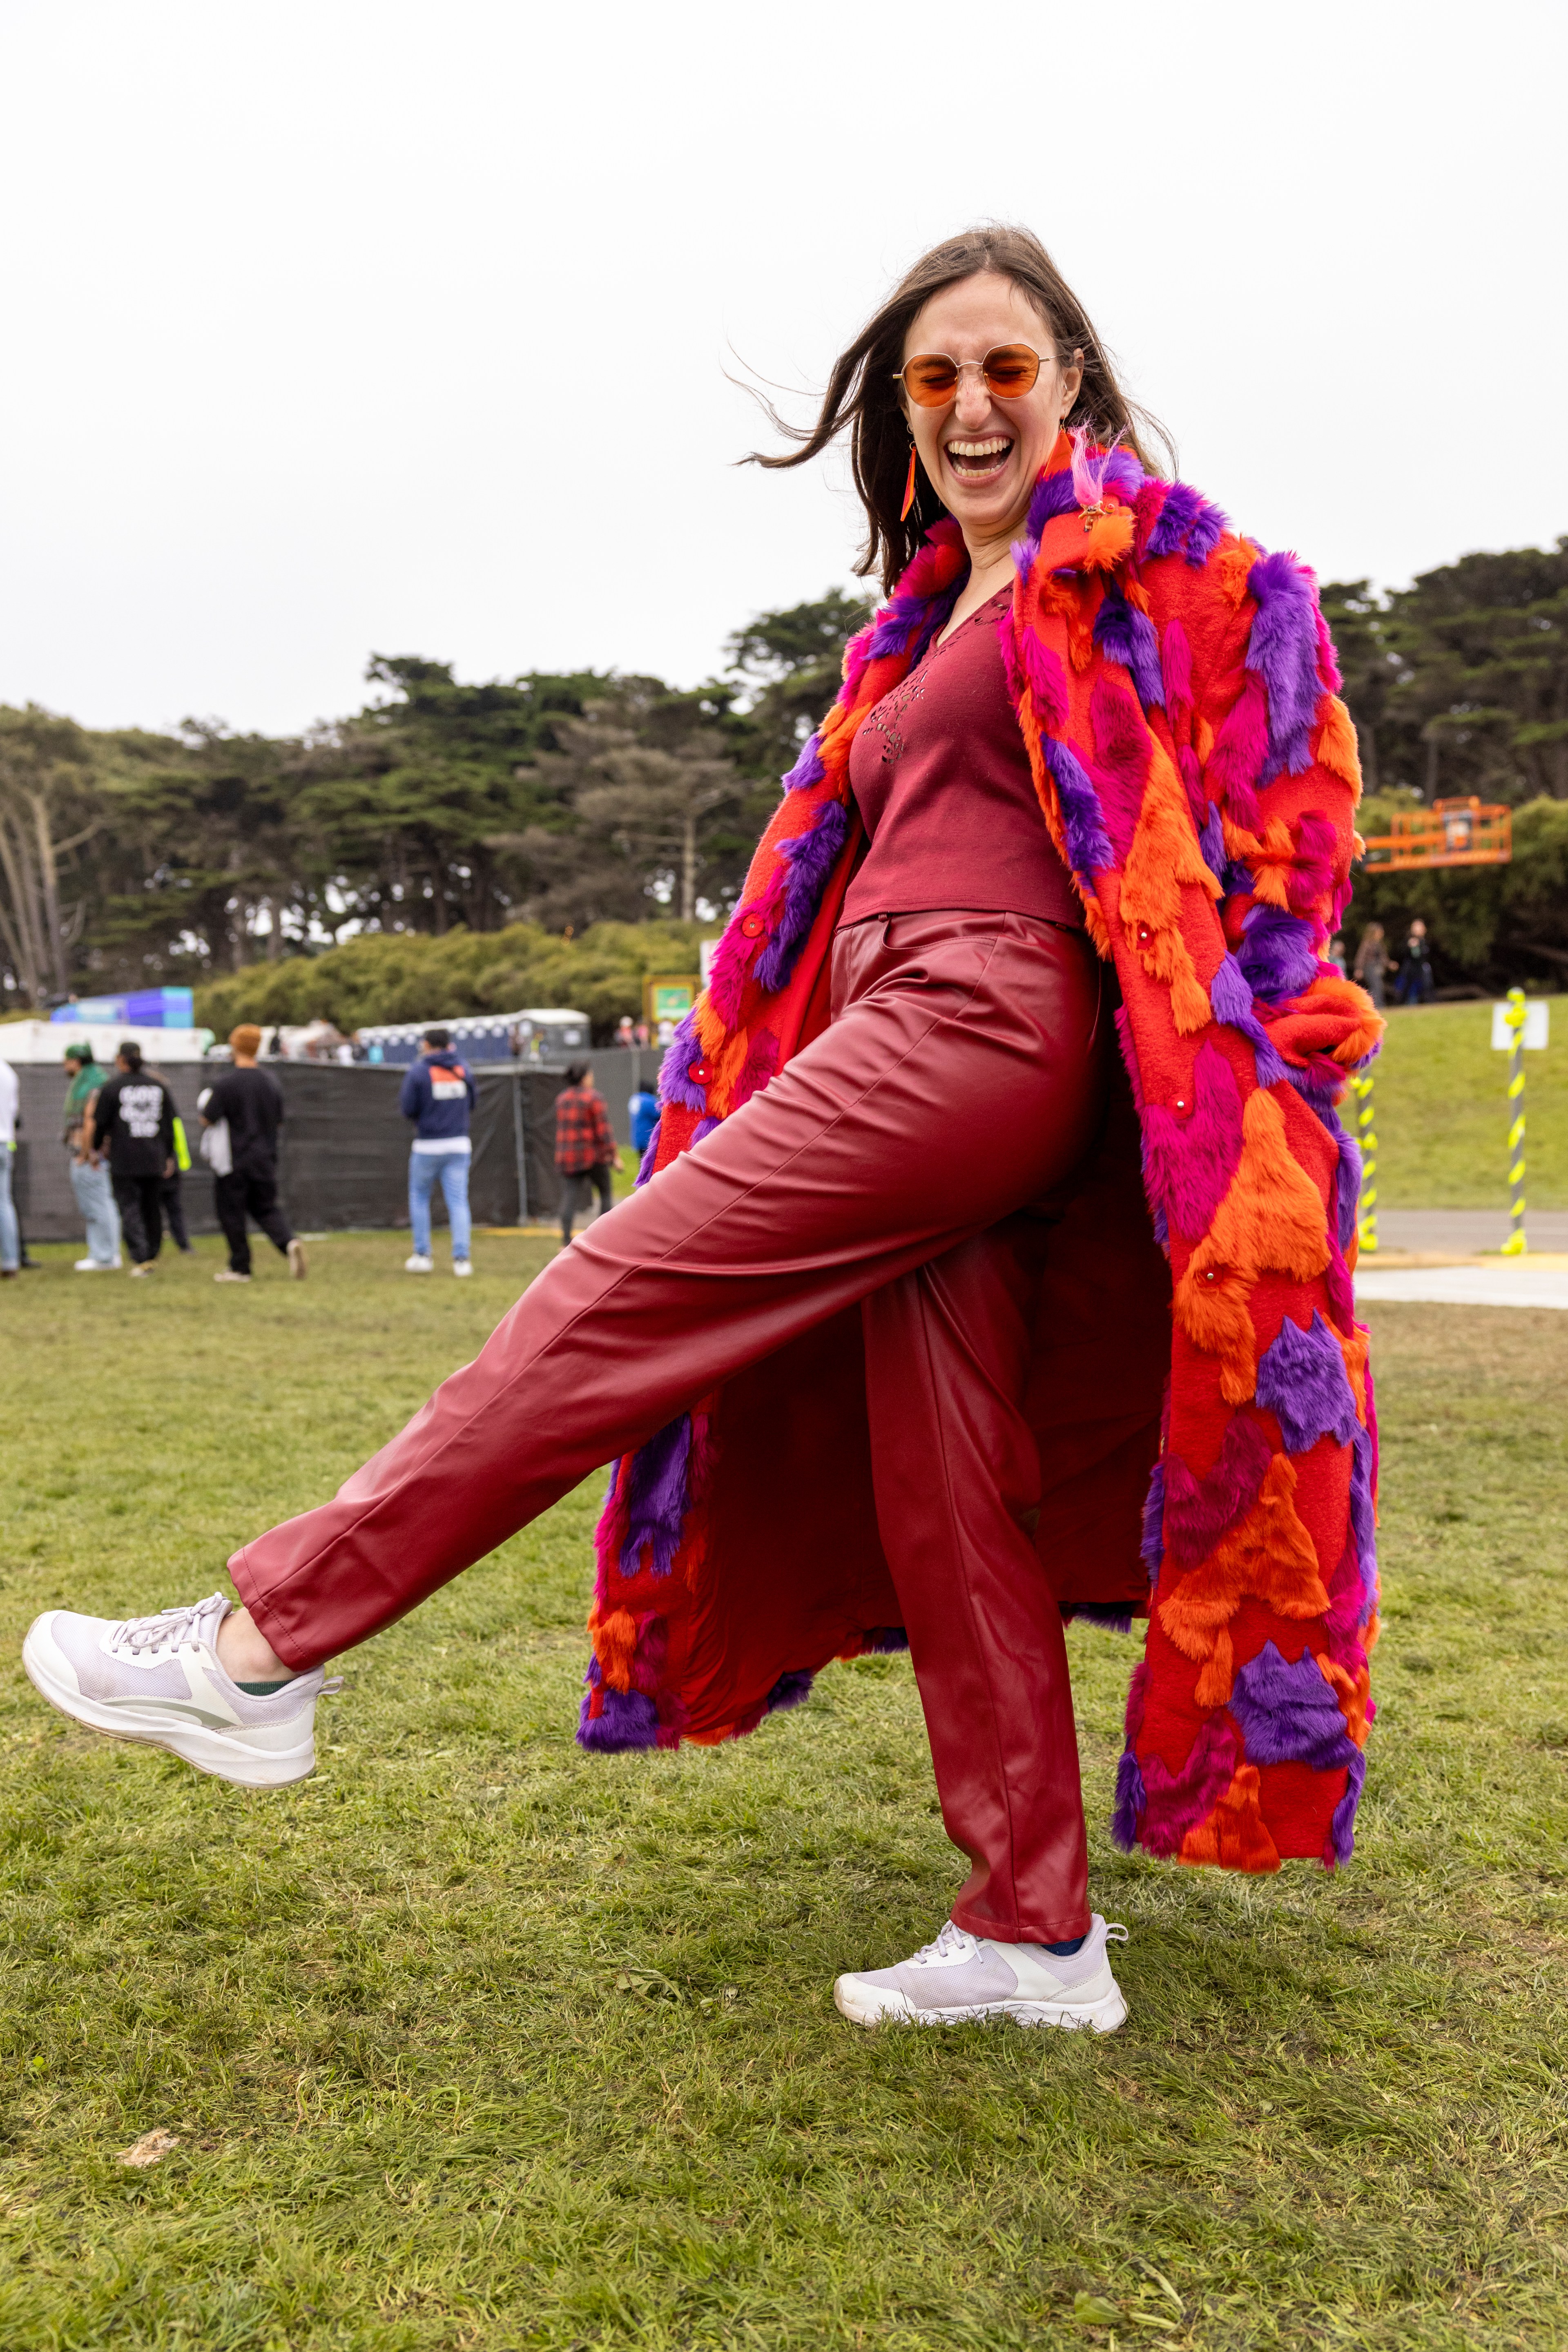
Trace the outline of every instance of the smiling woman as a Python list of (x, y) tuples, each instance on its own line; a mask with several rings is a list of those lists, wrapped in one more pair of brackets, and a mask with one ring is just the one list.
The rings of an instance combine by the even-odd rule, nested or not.
[(953, 240), (919, 263), (840, 362), (796, 464), (846, 431), (888, 604), (846, 650), (841, 692), (791, 771), (700, 998), (672, 1043), (638, 1192), (547, 1267), (469, 1363), (327, 1504), (250, 1541), (228, 1563), (239, 1593), (121, 1624), (54, 1610), (27, 1636), (27, 1672), (66, 1714), (255, 1787), (303, 1777), (324, 1662), (410, 1610), (610, 1460), (580, 1740), (591, 1751), (720, 1741), (801, 1700), (831, 1659), (910, 1647), (946, 1828), (972, 1868), (936, 1939), (908, 1960), (839, 1978), (837, 2006), (852, 2021), (987, 2019), (1112, 2031), (1125, 2015), (1103, 1917), (1092, 1912), (1064, 1620), (1149, 1621), (1130, 1694), (1114, 1833), (1158, 1856), (1256, 1871), (1348, 1858), (1362, 1782), (1376, 1600), (1372, 1392), (1350, 1285), (1359, 1171), (1333, 1106), (1382, 1027), (1366, 997), (1323, 958), (1348, 897), (1356, 751), (1310, 573), (1237, 536), (1197, 491), (1155, 475), (1090, 322), (1035, 239), (1015, 229)]

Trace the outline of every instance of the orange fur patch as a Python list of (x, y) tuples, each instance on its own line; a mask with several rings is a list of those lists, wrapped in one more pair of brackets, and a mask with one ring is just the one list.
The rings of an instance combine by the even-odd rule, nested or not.
[(1234, 1672), (1233, 1647), (1229, 1632), (1222, 1627), (1216, 1635), (1213, 1654), (1202, 1669), (1194, 1691), (1195, 1703), (1203, 1709), (1227, 1706), (1231, 1695)]
[(1196, 1345), (1222, 1358), (1221, 1393), (1233, 1404), (1244, 1402), (1255, 1388), (1255, 1340), (1248, 1302), (1253, 1284), (1264, 1270), (1275, 1270), (1304, 1282), (1326, 1271), (1330, 1257), (1324, 1202), (1314, 1183), (1290, 1152), (1282, 1108), (1267, 1090), (1258, 1089), (1249, 1097), (1243, 1111), (1243, 1146), (1235, 1174), (1206, 1235), (1194, 1252), (1176, 1291), (1173, 1304), (1177, 1318)]
[(1353, 805), (1359, 803), (1363, 786), (1355, 727), (1345, 705), (1338, 696), (1327, 695), (1321, 706), (1322, 719), (1314, 751), (1317, 762), (1350, 785), (1353, 794)]
[(1358, 1416), (1364, 1427), (1366, 1423), (1365, 1371), (1369, 1350), (1369, 1333), (1356, 1326), (1350, 1336), (1335, 1332), (1345, 1361), (1347, 1373), (1356, 1402)]
[(590, 1615), (589, 1625), (594, 1654), (599, 1662), (603, 1681), (610, 1687), (624, 1692), (630, 1688), (630, 1675), (637, 1642), (636, 1620), (626, 1610), (615, 1610), (601, 1621), (596, 1611)]
[(1370, 1671), (1364, 1666), (1354, 1679), (1346, 1669), (1335, 1663), (1325, 1654), (1318, 1654), (1317, 1664), (1325, 1680), (1334, 1692), (1345, 1718), (1347, 1731), (1358, 1748), (1365, 1748), (1369, 1729), (1367, 1709), (1370, 1689)]
[(1195, 1662), (1216, 1659), (1221, 1633), (1248, 1596), (1257, 1598), (1279, 1615), (1301, 1621), (1325, 1614), (1330, 1605), (1312, 1538), (1294, 1507), (1295, 1469), (1286, 1455), (1274, 1455), (1250, 1513), (1224, 1537), (1207, 1560), (1185, 1574), (1157, 1608), (1162, 1627), (1175, 1646)]
[(1185, 1864), (1213, 1864), (1256, 1874), (1272, 1872), (1281, 1866), (1279, 1851), (1262, 1816), (1260, 1776), (1256, 1766), (1243, 1765), (1206, 1820), (1186, 1832), (1178, 1858)]
[(1289, 825), (1278, 817), (1268, 820), (1263, 843), (1255, 846), (1250, 858), (1254, 874), (1253, 890), (1256, 897), (1281, 909), (1289, 910), (1288, 883), (1295, 866), (1296, 848)]
[(1248, 591), (1249, 574), (1260, 551), (1252, 542), (1243, 538), (1222, 542), (1207, 569), (1232, 608), (1239, 608)]

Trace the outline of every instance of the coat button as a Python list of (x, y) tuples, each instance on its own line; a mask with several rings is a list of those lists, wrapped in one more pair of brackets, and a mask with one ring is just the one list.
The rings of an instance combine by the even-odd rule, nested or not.
[(761, 919), (754, 913), (748, 913), (742, 918), (740, 925), (741, 933), (746, 937), (754, 939), (760, 935), (764, 928)]
[(1153, 941), (1155, 934), (1151, 927), (1146, 922), (1140, 922), (1136, 928), (1136, 944), (1140, 950), (1146, 950)]
[(700, 1086), (706, 1086), (712, 1076), (711, 1066), (705, 1061), (698, 1061), (689, 1066), (688, 1077), (694, 1083)]

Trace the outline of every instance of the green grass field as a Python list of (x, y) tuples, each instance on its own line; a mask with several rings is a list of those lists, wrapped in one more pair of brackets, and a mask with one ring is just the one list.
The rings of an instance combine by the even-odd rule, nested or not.
[[(1127, 1923), (1128, 2026), (1104, 2042), (1001, 2028), (863, 2032), (831, 2008), (836, 1970), (899, 1958), (936, 1931), (962, 1874), (941, 1833), (908, 1664), (883, 1657), (830, 1671), (807, 1706), (723, 1750), (591, 1761), (573, 1746), (594, 1496), (586, 1490), (344, 1664), (346, 1689), (321, 1710), (322, 1771), (289, 1792), (252, 1796), (70, 1727), (36, 1700), (16, 1659), (29, 1618), (61, 1600), (119, 1615), (210, 1591), (239, 1539), (326, 1495), (486, 1334), (548, 1245), (481, 1238), (474, 1282), (407, 1280), (400, 1235), (320, 1243), (308, 1284), (290, 1286), (268, 1250), (252, 1289), (214, 1289), (214, 1244), (142, 1283), (73, 1280), (66, 1249), (0, 1294), (5, 1475), (1, 1600), (5, 2127), (0, 2169), (0, 2342), (11, 2352), (395, 2352), (452, 2347), (865, 2347), (865, 2352), (1069, 2346), (1527, 2347), (1568, 2344), (1563, 2068), (1568, 2013), (1568, 1485), (1564, 1473), (1568, 1315), (1375, 1307), (1385, 1433), (1383, 1537), (1388, 1633), (1374, 1666), (1381, 1706), (1354, 1866), (1249, 1882), (1120, 1856), (1105, 1836), (1130, 1645), (1099, 1631), (1072, 1632), (1097, 1906)], [(156, 2127), (180, 2144), (152, 2169), (125, 2169), (115, 2154)]]
[[(1490, 1049), (1490, 1003), (1465, 1003), (1389, 1010), (1387, 1034), (1374, 1070), (1375, 1129), (1379, 1143), (1378, 1190), (1382, 1208), (1507, 1208), (1508, 1199), (1506, 1141), (1511, 1115), (1505, 1091), (1510, 1057)], [(1527, 1200), (1536, 1209), (1568, 1208), (1568, 997), (1550, 1003), (1551, 1043), (1546, 1050), (1525, 1055)], [(1353, 1129), (1357, 1106), (1351, 1097), (1341, 1113)]]

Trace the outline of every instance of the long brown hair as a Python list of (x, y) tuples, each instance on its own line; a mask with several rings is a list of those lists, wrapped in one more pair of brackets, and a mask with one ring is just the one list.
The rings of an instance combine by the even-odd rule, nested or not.
[(1081, 352), (1084, 378), (1067, 422), (1087, 427), (1095, 442), (1120, 439), (1149, 471), (1158, 470), (1147, 453), (1148, 436), (1156, 436), (1174, 464), (1174, 453), (1164, 428), (1128, 398), (1083, 307), (1038, 238), (1020, 226), (988, 225), (946, 239), (916, 261), (833, 365), (817, 420), (811, 426), (793, 426), (765, 399), (761, 402), (777, 430), (800, 446), (787, 455), (753, 452), (747, 460), (774, 470), (809, 462), (848, 429), (853, 482), (867, 516), (867, 541), (854, 569), (861, 577), (876, 571), (887, 590), (906, 567), (929, 526), (945, 511), (921, 468), (917, 470), (917, 496), (907, 518), (900, 520), (911, 443), (894, 381), (908, 328), (923, 306), (941, 289), (987, 269), (1006, 277), (1039, 311), (1051, 334), (1059, 360), (1069, 363)]

